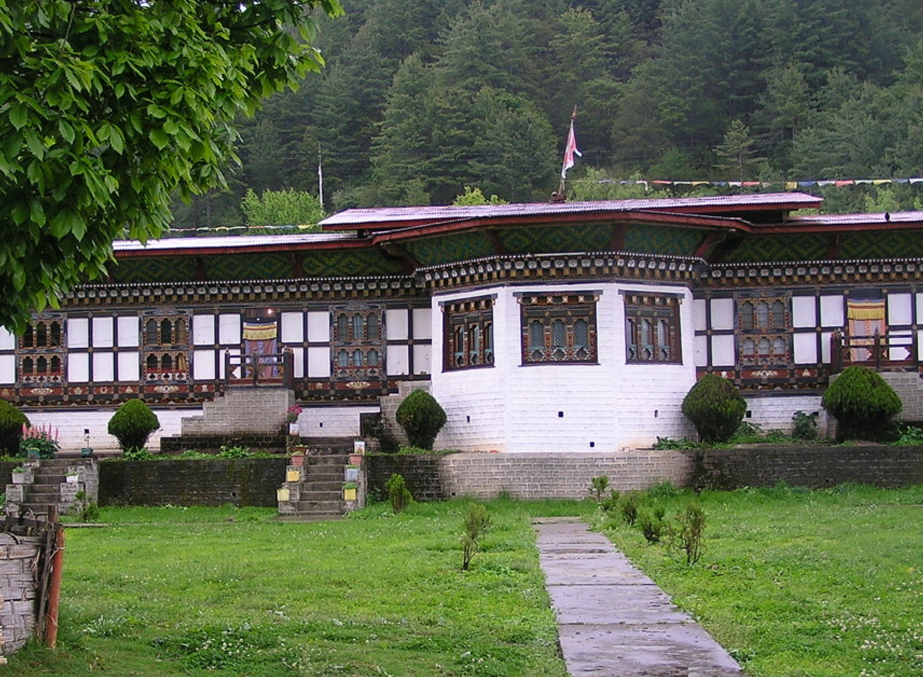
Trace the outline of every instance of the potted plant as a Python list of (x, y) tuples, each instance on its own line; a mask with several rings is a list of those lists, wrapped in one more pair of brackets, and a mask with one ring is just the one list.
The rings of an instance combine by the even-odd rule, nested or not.
[(298, 436), (299, 432), (298, 419), (303, 410), (300, 406), (296, 405), (288, 408), (286, 414), (286, 421), (288, 425), (288, 435)]
[(345, 475), (344, 479), (348, 482), (354, 482), (358, 481), (359, 473), (359, 466), (354, 464), (350, 464), (345, 467)]
[(358, 486), (356, 481), (343, 482), (343, 497), (345, 501), (357, 501), (357, 490)]
[(46, 459), (52, 459), (59, 449), (58, 436), (58, 431), (50, 426), (31, 426), (23, 425), (20, 446), (21, 451), (29, 460)]
[(303, 466), (304, 464), (306, 448), (302, 446), (296, 446), (292, 447), (291, 456), (291, 465), (298, 466)]

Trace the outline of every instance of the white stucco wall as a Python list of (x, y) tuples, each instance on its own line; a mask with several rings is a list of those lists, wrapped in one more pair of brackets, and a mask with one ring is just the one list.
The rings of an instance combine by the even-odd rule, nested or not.
[(358, 437), (360, 432), (360, 415), (367, 413), (378, 413), (381, 409), (377, 406), (325, 407), (304, 407), (298, 421), (300, 435), (307, 437)]
[(827, 436), (828, 420), (825, 410), (821, 406), (821, 395), (782, 395), (775, 393), (762, 395), (756, 394), (745, 394), (749, 416), (746, 421), (759, 425), (764, 432), (772, 430), (780, 430), (787, 434), (792, 432), (794, 425), (792, 418), (795, 412), (802, 411), (808, 414), (818, 411), (817, 428), (819, 436)]
[[(55, 410), (51, 409), (42, 411), (23, 409), (31, 424), (35, 426), (49, 425), (58, 430), (61, 451), (77, 451), (85, 446), (84, 429), (90, 429), (90, 446), (97, 452), (118, 450), (117, 440), (107, 432), (108, 423), (115, 412), (115, 408), (91, 410)], [(180, 418), (203, 415), (201, 408), (169, 409), (151, 408), (157, 416), (161, 427), (151, 435), (147, 447), (153, 451), (159, 450), (161, 437), (180, 434)]]
[[(433, 344), (443, 346), (442, 302), (496, 294), (493, 317), (494, 327), (495, 363), (493, 367), (443, 372), (441, 361), (433, 360), (432, 393), (447, 411), (448, 422), (439, 439), (440, 446), (465, 451), (538, 452), (609, 452), (626, 448), (651, 446), (658, 436), (681, 437), (692, 431), (680, 412), (681, 401), (696, 379), (693, 357), (692, 300), (690, 292), (683, 286), (656, 286), (591, 282), (571, 285), (534, 285), (494, 288), (435, 296), (433, 303)], [(548, 293), (598, 292), (597, 314), (598, 364), (547, 364), (521, 365), (520, 308), (515, 295), (537, 291)], [(680, 311), (682, 364), (626, 364), (623, 298), (619, 291), (654, 291), (684, 296)], [(434, 356), (442, 352), (434, 347)]]

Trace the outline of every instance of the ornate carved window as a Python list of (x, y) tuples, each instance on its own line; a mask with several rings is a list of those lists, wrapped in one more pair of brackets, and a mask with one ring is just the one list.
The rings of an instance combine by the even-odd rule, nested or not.
[(597, 359), (597, 334), (596, 311), (597, 294), (593, 293), (577, 293), (573, 294), (527, 294), (520, 296), (522, 359), (523, 364), (550, 363), (595, 363)]
[(445, 371), (469, 368), (489, 367), (494, 365), (493, 298), (484, 298), (465, 300), (448, 303), (443, 307), (445, 344), (444, 365)]
[(673, 295), (649, 293), (624, 292), (626, 323), (626, 359), (628, 363), (667, 363), (678, 364), (682, 363), (679, 310), (682, 297)]
[(64, 317), (53, 316), (34, 320), (28, 324), (19, 338), (19, 379), (21, 383), (37, 384), (64, 383)]
[(350, 380), (381, 379), (384, 373), (383, 307), (361, 304), (350, 304), (333, 308), (332, 320), (333, 338), (333, 373), (336, 380)]
[(142, 319), (143, 347), (143, 377), (145, 381), (186, 381), (189, 377), (189, 316), (181, 311), (174, 314), (165, 315), (158, 313), (144, 315)]
[(775, 364), (784, 364), (790, 361), (790, 341), (791, 323), (788, 297), (779, 296), (768, 296), (739, 299), (737, 307), (738, 331), (738, 358), (742, 365), (753, 366)]

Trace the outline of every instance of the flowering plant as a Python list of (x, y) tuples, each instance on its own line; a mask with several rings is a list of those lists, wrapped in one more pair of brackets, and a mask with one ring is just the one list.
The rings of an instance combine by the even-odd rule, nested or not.
[(60, 449), (58, 428), (54, 428), (50, 425), (34, 426), (28, 426), (24, 424), (22, 427), (22, 438), (20, 444), (20, 455), (25, 456), (30, 448), (38, 450), (40, 459), (49, 459), (54, 458), (56, 452)]
[(301, 407), (297, 405), (287, 408), (286, 421), (289, 423), (293, 423), (297, 421), (299, 416), (303, 411)]

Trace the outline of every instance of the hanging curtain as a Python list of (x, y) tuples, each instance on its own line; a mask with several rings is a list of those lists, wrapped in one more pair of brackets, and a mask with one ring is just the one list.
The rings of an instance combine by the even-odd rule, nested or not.
[[(278, 351), (278, 329), (276, 321), (262, 321), (260, 322), (243, 322), (243, 335), (245, 352), (253, 357), (253, 362), (259, 370), (258, 380), (282, 378), (281, 366), (276, 355)], [(252, 373), (249, 368), (245, 370), (245, 377), (251, 377)]]
[(847, 302), (847, 310), (848, 330), (850, 341), (850, 361), (855, 362), (866, 362), (871, 360), (871, 351), (861, 346), (873, 346), (876, 330), (882, 338), (886, 335), (885, 312), (885, 299), (865, 299), (849, 298)]

